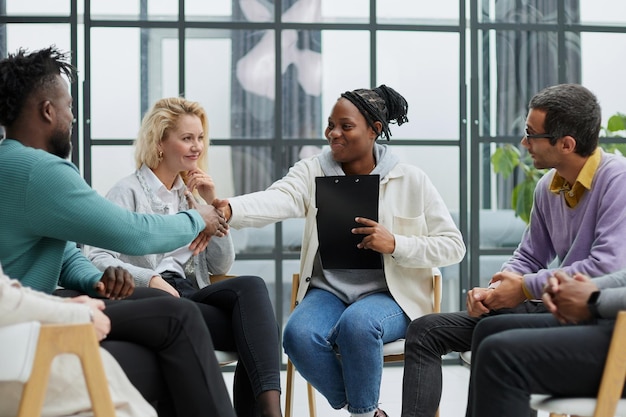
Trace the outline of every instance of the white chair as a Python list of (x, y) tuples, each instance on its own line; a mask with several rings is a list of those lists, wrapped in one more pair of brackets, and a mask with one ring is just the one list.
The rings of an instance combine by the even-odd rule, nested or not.
[[(383, 359), (385, 363), (398, 362), (404, 361), (404, 351), (405, 339), (400, 339), (383, 345)], [(286, 402), (285, 411), (285, 417), (292, 417), (293, 407), (293, 383), (295, 372), (295, 368), (292, 362), (288, 359), (287, 366)], [(440, 312), (441, 304), (442, 282), (441, 271), (437, 268), (433, 268), (433, 312)], [(316, 417), (315, 390), (312, 385), (307, 382), (307, 388), (309, 411), (309, 417)], [(292, 280), (291, 306), (291, 310), (295, 309), (296, 301), (296, 297), (299, 286), (299, 274), (294, 274)], [(436, 417), (440, 416), (438, 410)]]
[(626, 311), (622, 311), (618, 315), (605, 364), (597, 398), (563, 398), (541, 395), (532, 395), (531, 400), (531, 407), (537, 410), (548, 411), (552, 417), (572, 415), (573, 416), (603, 417), (626, 416), (626, 399), (620, 399), (626, 378)]
[(77, 355), (80, 360), (95, 417), (115, 417), (115, 411), (101, 359), (99, 346), (92, 323), (78, 324), (56, 324), (42, 325), (38, 322), (27, 322), (0, 328), (0, 356), (3, 360), (3, 364), (0, 368), (0, 381), (17, 381), (25, 383), (17, 417), (31, 417), (40, 415), (45, 398), (52, 360), (59, 354), (68, 353)]

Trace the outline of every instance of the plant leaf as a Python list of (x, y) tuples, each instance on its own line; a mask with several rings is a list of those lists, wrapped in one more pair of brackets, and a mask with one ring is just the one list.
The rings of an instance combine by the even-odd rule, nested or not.
[(509, 177), (520, 162), (520, 154), (518, 148), (508, 145), (497, 148), (491, 158), (492, 165), (495, 173), (500, 173), (505, 178)]
[(530, 220), (530, 213), (532, 208), (534, 195), (534, 190), (537, 182), (530, 179), (526, 179), (515, 187), (513, 190), (512, 201), (516, 216), (520, 217), (527, 225)]
[(616, 113), (616, 114), (610, 117), (607, 124), (607, 130), (610, 132), (614, 132), (624, 130), (626, 130), (626, 115), (621, 113)]

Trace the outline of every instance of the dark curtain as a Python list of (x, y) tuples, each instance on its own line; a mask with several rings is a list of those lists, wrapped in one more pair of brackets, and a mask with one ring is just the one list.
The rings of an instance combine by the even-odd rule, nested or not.
[[(231, 137), (249, 139), (275, 139), (275, 75), (271, 73), (275, 60), (274, 36), (278, 35), (271, 31), (233, 30), (232, 57), (236, 76), (232, 77), (232, 108)], [(282, 75), (281, 114), (283, 123), (276, 130), (283, 138), (321, 138), (321, 102), (319, 93), (315, 94), (307, 93), (303, 87), (301, 68), (294, 63), (283, 62)], [(233, 146), (232, 151), (232, 159), (235, 196), (264, 189), (272, 183), (275, 178), (275, 164), (285, 167), (278, 175), (283, 175), (299, 158), (299, 146), (281, 147), (279, 155), (271, 146)], [(303, 31), (297, 31), (297, 50), (321, 53), (320, 31)], [(237, 67), (242, 59), (248, 59), (251, 64), (245, 75), (252, 80), (242, 82)], [(234, 1), (233, 6), (233, 20), (246, 20), (239, 1)], [(301, 0), (284, 0), (282, 4), (284, 13)], [(265, 5), (270, 15), (273, 16), (274, 1), (262, 1), (258, 3)], [(313, 81), (321, 86), (321, 78)], [(283, 44), (283, 53), (287, 46)], [(284, 54), (281, 59), (287, 61)], [(249, 60), (253, 55), (255, 60)]]
[[(502, 136), (522, 136), (526, 118), (528, 102), (535, 93), (548, 86), (564, 82), (579, 83), (581, 78), (580, 34), (565, 33), (564, 62), (559, 62), (558, 43), (558, 33), (553, 31), (500, 30), (496, 35), (496, 55), (497, 86), (496, 103), (497, 109), (496, 124), (496, 134)], [(498, 22), (519, 23), (557, 23), (557, 0), (495, 0), (495, 14)], [(498, 208), (511, 208), (510, 198), (512, 190), (521, 178), (520, 173), (505, 180), (500, 177), (497, 184)], [(578, 1), (566, 1), (565, 6), (565, 23), (576, 23), (580, 21)], [(483, 102), (489, 104), (489, 76), (487, 72), (483, 81), (485, 96)], [(559, 80), (559, 65), (564, 65), (566, 80)], [(488, 51), (489, 38), (485, 32), (483, 40), (484, 51)], [(489, 12), (487, 3), (483, 10), (486, 17)]]

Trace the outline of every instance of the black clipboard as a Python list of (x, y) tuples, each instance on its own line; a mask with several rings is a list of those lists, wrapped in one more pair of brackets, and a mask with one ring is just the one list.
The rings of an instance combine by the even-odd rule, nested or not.
[(351, 175), (349, 176), (334, 176), (316, 177), (317, 228), (321, 261), (324, 269), (382, 269), (382, 255), (378, 252), (371, 250), (357, 248), (357, 244), (362, 241), (364, 235), (352, 234), (351, 229), (361, 225), (354, 221), (354, 217), (364, 217), (378, 221), (380, 175)]

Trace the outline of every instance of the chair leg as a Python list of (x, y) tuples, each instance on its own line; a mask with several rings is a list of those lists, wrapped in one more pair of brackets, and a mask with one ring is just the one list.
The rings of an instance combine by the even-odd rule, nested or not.
[(293, 383), (295, 368), (292, 362), (289, 359), (287, 362), (286, 386), (285, 405), (285, 417), (292, 417), (293, 405)]
[[(42, 349), (38, 347), (33, 363), (33, 368), (29, 380), (25, 383), (19, 407), (18, 417), (28, 417), (41, 415), (46, 393), (50, 371), (50, 365), (54, 357), (48, 349)], [(41, 337), (39, 342), (41, 345)]]
[(308, 405), (309, 407), (309, 416), (312, 417), (316, 417), (316, 407), (315, 394), (315, 390), (313, 386), (309, 383), (307, 382)]

